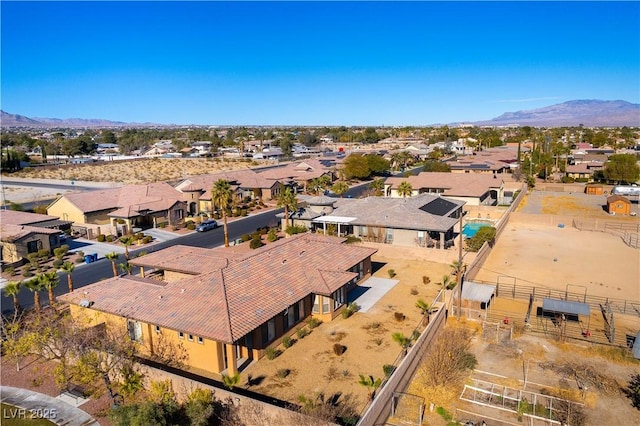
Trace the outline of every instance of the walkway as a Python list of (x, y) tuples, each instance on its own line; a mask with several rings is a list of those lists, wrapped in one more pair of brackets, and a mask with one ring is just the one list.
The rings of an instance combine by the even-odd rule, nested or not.
[[(72, 425), (77, 426), (94, 425), (99, 426), (99, 423), (91, 416), (82, 410), (72, 406), (60, 399), (29, 390), (6, 386), (2, 386), (0, 389), (1, 402), (27, 410), (24, 417), (32, 413), (39, 415), (42, 418), (46, 418), (57, 425)], [(16, 412), (16, 418), (24, 418), (22, 412)], [(3, 416), (10, 415), (12, 413), (3, 413)]]
[(388, 279), (375, 277), (371, 277), (350, 291), (348, 299), (349, 303), (354, 302), (360, 306), (359, 312), (366, 312), (370, 309), (390, 290), (400, 281), (398, 280)]

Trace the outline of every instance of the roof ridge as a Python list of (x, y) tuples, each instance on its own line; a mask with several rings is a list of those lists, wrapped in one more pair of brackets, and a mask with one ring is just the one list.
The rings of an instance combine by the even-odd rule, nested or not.
[(220, 284), (223, 294), (222, 300), (225, 306), (225, 310), (226, 314), (225, 317), (230, 339), (232, 343), (235, 339), (232, 326), (230, 308), (227, 293), (226, 285), (223, 271), (229, 264), (228, 259), (227, 259), (227, 264), (226, 266), (215, 271), (220, 277)]

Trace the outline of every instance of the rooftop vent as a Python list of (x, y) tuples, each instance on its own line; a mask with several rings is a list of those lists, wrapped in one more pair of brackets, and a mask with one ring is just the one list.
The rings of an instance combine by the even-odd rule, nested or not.
[(185, 289), (183, 288), (181, 288), (180, 292), (181, 294), (185, 292)]
[(305, 252), (305, 250), (304, 250), (300, 252), (299, 255), (300, 256), (302, 256)]
[(84, 308), (88, 308), (94, 304), (94, 302), (84, 299), (79, 302), (79, 306), (83, 307)]
[(281, 262), (282, 266), (283, 265), (286, 263), (286, 259), (283, 259)]

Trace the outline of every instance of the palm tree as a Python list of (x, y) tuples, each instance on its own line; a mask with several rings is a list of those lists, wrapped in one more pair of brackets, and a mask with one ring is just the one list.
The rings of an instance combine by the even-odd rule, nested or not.
[[(289, 226), (287, 222), (289, 218), (289, 209), (293, 210), (297, 209), (298, 201), (296, 196), (291, 189), (292, 188), (287, 187), (284, 191), (280, 193), (278, 197), (277, 202), (278, 207), (284, 207), (285, 228)], [(293, 225), (293, 219), (292, 222)]]
[(342, 193), (343, 195), (347, 190), (348, 192), (349, 187), (347, 183), (342, 181), (338, 181), (331, 187), (332, 191), (342, 197)]
[(73, 292), (74, 288), (73, 289), (73, 284), (72, 275), (71, 275), (75, 268), (75, 265), (71, 262), (68, 261), (63, 263), (62, 268), (66, 273), (67, 271), (67, 281), (69, 292)]
[(116, 264), (116, 262), (119, 256), (116, 252), (110, 252), (112, 253), (108, 253), (104, 256), (112, 262), (112, 268), (114, 276), (115, 277), (119, 276), (118, 275)]
[(221, 211), (223, 221), (224, 243), (225, 247), (229, 247), (229, 242), (226, 210), (229, 208), (231, 202), (231, 198), (233, 194), (232, 188), (227, 180), (219, 179), (221, 180), (216, 181), (211, 191), (212, 209), (219, 208)]
[(464, 263), (457, 260), (454, 260), (450, 265), (451, 269), (452, 267), (453, 275), (459, 275), (457, 274), (463, 273), (466, 271), (467, 265)]
[(426, 321), (426, 325), (430, 324), (429, 323), (431, 310), (432, 308), (430, 304), (421, 299), (418, 299), (415, 306), (420, 309)]
[(13, 298), (13, 302), (14, 312), (17, 313), (22, 309), (19, 303), (18, 296), (20, 289), (20, 282), (14, 281), (9, 281), (4, 288), (4, 292), (6, 296), (10, 296)]
[(406, 356), (408, 349), (410, 346), (412, 341), (410, 337), (406, 337), (403, 333), (399, 332), (397, 332), (392, 334), (392, 339), (396, 342), (402, 347), (404, 355)]
[(34, 295), (34, 304), (36, 311), (40, 311), (41, 309), (40, 296), (39, 292), (44, 289), (43, 284), (38, 276), (26, 282), (25, 285)]
[(451, 283), (451, 276), (449, 275), (444, 275), (441, 282), (443, 290), (448, 288)]
[(236, 373), (236, 374), (230, 376), (222, 373), (222, 377), (224, 386), (231, 390), (237, 385), (240, 383), (240, 379), (241, 377), (240, 373)]
[(59, 285), (59, 278), (56, 271), (48, 272), (39, 275), (38, 279), (42, 281), (42, 286), (48, 290), (49, 305), (52, 306), (55, 301), (54, 288)]
[(365, 376), (361, 374), (358, 376), (360, 377), (359, 384), (367, 387), (368, 391), (368, 398), (373, 399), (375, 392), (382, 382), (382, 379), (380, 378), (374, 380), (373, 376)]
[(120, 242), (125, 246), (125, 257), (128, 261), (130, 259), (129, 254), (129, 246), (130, 246), (135, 242), (135, 238), (131, 235), (127, 235), (129, 236), (124, 236), (120, 238)]
[(402, 198), (411, 197), (413, 189), (412, 190), (412, 185), (407, 181), (402, 181), (398, 187), (397, 191), (398, 195), (404, 197)]
[(384, 183), (383, 179), (377, 178), (370, 183), (370, 188), (374, 190), (375, 197), (376, 196), (382, 196), (383, 194), (384, 187)]
[(128, 262), (120, 263), (119, 265), (120, 269), (124, 272), (125, 272), (129, 275), (131, 275), (131, 273), (133, 265), (130, 262), (126, 261)]

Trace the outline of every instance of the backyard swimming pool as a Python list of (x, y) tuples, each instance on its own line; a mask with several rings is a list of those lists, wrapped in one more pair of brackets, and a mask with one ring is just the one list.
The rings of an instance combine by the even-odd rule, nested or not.
[(492, 226), (492, 223), (477, 221), (472, 221), (474, 222), (469, 222), (464, 225), (463, 228), (462, 233), (466, 238), (470, 238), (474, 236), (476, 234), (480, 228), (488, 226)]

